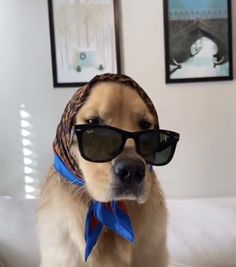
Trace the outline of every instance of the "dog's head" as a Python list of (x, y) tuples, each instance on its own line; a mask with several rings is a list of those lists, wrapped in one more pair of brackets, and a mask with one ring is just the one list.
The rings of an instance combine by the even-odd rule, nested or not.
[[(105, 202), (124, 199), (135, 200), (141, 203), (145, 202), (149, 195), (153, 173), (150, 167), (140, 155), (136, 151), (135, 143), (132, 138), (128, 138), (121, 153), (111, 160), (107, 162), (99, 163), (89, 161), (85, 159), (81, 154), (76, 136), (72, 131), (72, 135), (69, 152), (74, 161), (75, 160), (74, 164), (77, 164), (86, 183), (87, 191), (95, 201)], [(137, 132), (145, 130), (157, 128), (158, 124), (156, 113), (152, 111), (145, 101), (145, 97), (136, 90), (131, 85), (114, 81), (102, 81), (93, 85), (86, 99), (73, 117), (73, 125), (83, 124), (102, 125), (107, 125), (130, 132)], [(99, 152), (99, 144), (94, 144), (97, 151)]]

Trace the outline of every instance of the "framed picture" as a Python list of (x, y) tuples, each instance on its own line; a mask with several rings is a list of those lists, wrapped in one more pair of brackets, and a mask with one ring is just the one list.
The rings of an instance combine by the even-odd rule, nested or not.
[(53, 75), (54, 87), (72, 87), (81, 86), (98, 74), (108, 73), (120, 73), (120, 67), (119, 41), (118, 34), (118, 11), (117, 0), (48, 0), (51, 44), (51, 48)]
[(232, 51), (231, 0), (163, 0), (164, 12), (165, 55), (166, 75), (166, 83), (189, 82), (207, 81), (228, 80), (233, 80)]

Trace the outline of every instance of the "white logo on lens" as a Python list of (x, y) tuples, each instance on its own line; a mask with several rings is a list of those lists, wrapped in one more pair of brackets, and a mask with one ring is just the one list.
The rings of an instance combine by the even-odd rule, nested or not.
[(94, 130), (87, 130), (87, 133), (91, 134), (89, 133), (94, 133)]

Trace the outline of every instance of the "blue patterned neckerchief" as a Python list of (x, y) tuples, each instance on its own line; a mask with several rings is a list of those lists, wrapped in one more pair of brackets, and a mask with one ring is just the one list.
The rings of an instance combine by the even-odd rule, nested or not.
[[(113, 201), (108, 203), (104, 203), (93, 201), (90, 206), (87, 213), (85, 231), (85, 239), (86, 243), (85, 256), (85, 260), (86, 262), (93, 248), (96, 244), (99, 237), (104, 226), (111, 230), (123, 238), (132, 243), (135, 243), (135, 238), (130, 219), (127, 213), (126, 208), (123, 202), (119, 202)], [(54, 162), (54, 166), (56, 170), (65, 180), (74, 185), (81, 186), (85, 186), (85, 181), (79, 177), (77, 177), (69, 170), (65, 164), (57, 154), (55, 154)]]

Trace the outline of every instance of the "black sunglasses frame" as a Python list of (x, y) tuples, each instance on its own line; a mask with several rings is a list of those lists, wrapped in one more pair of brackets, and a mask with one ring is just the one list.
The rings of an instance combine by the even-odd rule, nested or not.
[[(91, 162), (102, 163), (111, 161), (113, 159), (120, 154), (123, 150), (127, 139), (132, 138), (135, 142), (135, 148), (137, 153), (144, 158), (144, 159), (148, 164), (156, 166), (162, 166), (168, 164), (172, 159), (175, 152), (177, 143), (179, 140), (179, 133), (174, 132), (172, 131), (161, 129), (153, 129), (135, 132), (129, 132), (121, 129), (106, 125), (81, 124), (77, 124), (79, 125), (74, 125), (74, 131), (77, 137), (79, 147), (81, 155), (83, 158)], [(110, 159), (102, 160), (101, 161), (97, 160), (93, 160), (89, 158), (84, 154), (82, 140), (83, 142), (82, 137), (83, 133), (87, 130), (92, 130), (95, 129), (108, 129), (120, 134), (121, 136), (121, 142), (119, 151), (117, 151), (116, 155), (111, 157)], [(168, 158), (165, 162), (156, 164), (147, 160), (146, 160), (144, 156), (140, 150), (139, 143), (139, 137), (148, 133), (153, 133), (153, 132), (158, 134), (159, 136), (163, 134), (168, 136), (168, 146), (166, 146), (166, 143), (161, 142), (160, 145), (160, 149), (163, 150), (168, 147), (170, 146), (171, 150), (170, 154)]]

